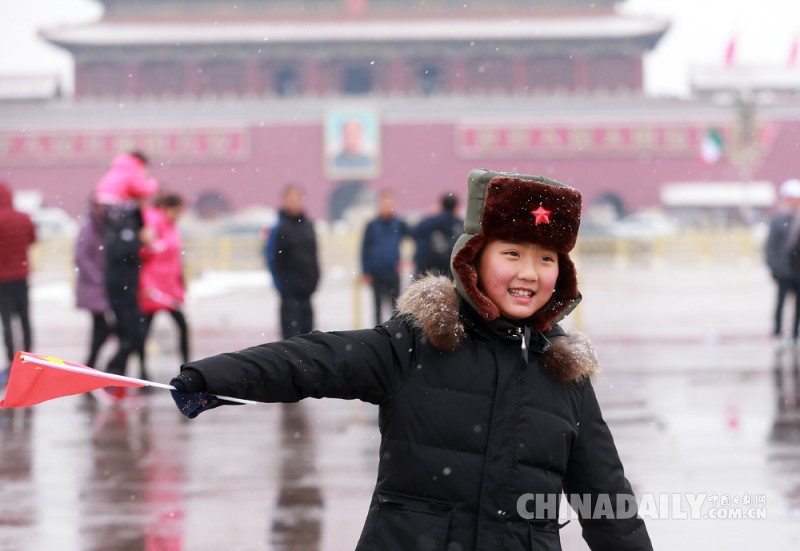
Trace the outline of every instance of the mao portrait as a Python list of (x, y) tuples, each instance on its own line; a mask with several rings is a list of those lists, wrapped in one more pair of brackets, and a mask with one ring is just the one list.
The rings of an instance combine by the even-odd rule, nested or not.
[(377, 116), (373, 112), (367, 111), (335, 111), (328, 114), (325, 123), (325, 159), (326, 173), (331, 179), (340, 180), (360, 180), (371, 179), (378, 175), (380, 164), (380, 149), (379, 128)]

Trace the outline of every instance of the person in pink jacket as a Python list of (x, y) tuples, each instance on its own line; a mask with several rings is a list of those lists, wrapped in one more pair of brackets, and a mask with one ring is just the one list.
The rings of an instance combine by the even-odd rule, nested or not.
[(95, 189), (95, 199), (99, 204), (110, 205), (120, 204), (132, 200), (150, 197), (156, 192), (158, 186), (157, 181), (149, 176), (147, 170), (148, 159), (140, 152), (120, 153), (113, 159), (111, 167), (98, 182)]
[[(118, 348), (103, 369), (107, 372), (120, 375), (126, 374), (129, 356), (142, 348), (141, 342), (142, 316), (138, 303), (139, 276), (141, 260), (139, 254), (141, 247), (151, 239), (144, 227), (142, 209), (158, 188), (157, 181), (148, 175), (148, 159), (142, 152), (131, 152), (117, 155), (108, 171), (96, 183), (94, 198), (102, 212), (104, 269), (103, 273), (106, 295), (115, 318)], [(97, 392), (95, 396), (99, 401), (114, 405), (118, 404), (128, 395), (124, 388), (118, 387)]]
[(145, 207), (143, 214), (145, 226), (151, 234), (152, 239), (140, 249), (141, 266), (138, 299), (143, 318), (142, 337), (140, 350), (142, 378), (146, 378), (145, 345), (150, 326), (156, 312), (163, 311), (169, 312), (176, 324), (179, 331), (179, 346), (183, 363), (188, 362), (189, 349), (188, 342), (188, 326), (182, 310), (185, 296), (182, 256), (182, 244), (179, 230), (176, 223), (184, 208), (184, 202), (181, 196), (173, 193), (165, 193), (155, 199), (152, 206)]

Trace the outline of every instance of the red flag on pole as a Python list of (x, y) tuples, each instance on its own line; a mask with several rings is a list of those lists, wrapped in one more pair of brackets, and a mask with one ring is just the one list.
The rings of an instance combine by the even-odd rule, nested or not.
[(367, 9), (368, 0), (345, 0), (346, 9), (349, 15), (363, 15)]
[(735, 64), (737, 41), (737, 37), (734, 35), (729, 41), (726, 47), (724, 57), (724, 65), (727, 67), (731, 67)]
[[(83, 365), (62, 360), (57, 358), (18, 351), (13, 361), (4, 399), (0, 403), (0, 408), (16, 408), (32, 406), (51, 399), (79, 394), (110, 386), (136, 388), (147, 386), (175, 390), (172, 385), (103, 372)], [(223, 400), (243, 404), (255, 404), (255, 401), (236, 397), (214, 395)]]
[(789, 54), (787, 60), (787, 68), (794, 68), (797, 64), (798, 54), (798, 50), (800, 46), (798, 42), (798, 37), (796, 34), (791, 42)]
[(93, 390), (110, 386), (130, 387), (134, 388), (160, 384), (143, 380), (111, 374), (78, 364), (51, 357), (22, 352), (18, 352), (13, 361), (4, 399), (0, 403), (0, 407), (7, 408), (28, 407), (51, 399), (83, 393)]

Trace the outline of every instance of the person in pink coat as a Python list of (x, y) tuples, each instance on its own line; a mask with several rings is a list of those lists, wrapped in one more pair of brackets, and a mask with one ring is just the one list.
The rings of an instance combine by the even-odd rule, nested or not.
[(173, 193), (165, 193), (155, 199), (152, 206), (146, 207), (143, 212), (144, 223), (152, 237), (140, 250), (141, 265), (138, 295), (139, 306), (143, 316), (141, 357), (142, 377), (147, 379), (144, 348), (151, 323), (156, 312), (163, 311), (169, 312), (176, 324), (179, 331), (179, 346), (183, 363), (188, 362), (189, 349), (188, 342), (188, 326), (182, 310), (185, 296), (182, 256), (182, 244), (177, 222), (184, 208), (184, 202), (181, 196)]
[(156, 192), (158, 186), (157, 181), (149, 176), (147, 169), (148, 160), (144, 155), (138, 152), (118, 154), (113, 160), (110, 168), (98, 182), (95, 189), (95, 199), (99, 204), (110, 205), (121, 204), (131, 200), (150, 197)]
[[(159, 185), (147, 173), (148, 159), (142, 152), (122, 153), (115, 157), (110, 168), (96, 183), (94, 198), (102, 213), (104, 270), (103, 275), (106, 295), (115, 318), (118, 348), (103, 370), (118, 375), (126, 375), (129, 356), (141, 349), (141, 334), (142, 316), (138, 303), (139, 274), (141, 261), (139, 254), (141, 247), (150, 240), (144, 228), (142, 209)], [(101, 403), (110, 396), (110, 405), (117, 405), (128, 394), (124, 388), (118, 387), (95, 393)]]

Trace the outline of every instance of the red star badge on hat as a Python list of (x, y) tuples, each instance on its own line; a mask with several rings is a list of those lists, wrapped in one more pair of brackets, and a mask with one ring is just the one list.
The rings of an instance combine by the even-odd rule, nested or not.
[(535, 218), (535, 225), (544, 224), (549, 224), (552, 211), (547, 209), (540, 205), (536, 210), (531, 211), (531, 213)]

